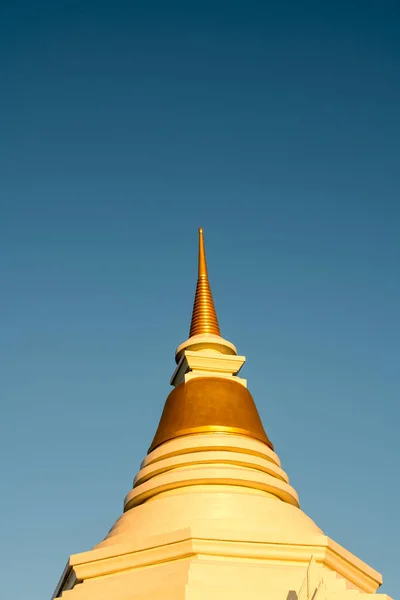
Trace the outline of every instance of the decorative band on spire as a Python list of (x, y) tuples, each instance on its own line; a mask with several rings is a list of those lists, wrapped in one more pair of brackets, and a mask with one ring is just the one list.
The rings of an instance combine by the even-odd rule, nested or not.
[(199, 242), (198, 265), (198, 278), (193, 310), (192, 318), (189, 337), (206, 334), (221, 335), (208, 277), (204, 242), (203, 229), (199, 227)]

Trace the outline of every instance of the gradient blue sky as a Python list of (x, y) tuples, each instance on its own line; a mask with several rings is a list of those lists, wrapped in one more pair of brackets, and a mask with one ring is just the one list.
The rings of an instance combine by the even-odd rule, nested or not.
[(39, 600), (49, 599), (70, 553), (82, 552), (101, 540), (121, 511), (123, 498), (154, 434), (174, 366), (174, 347), (187, 337), (196, 276), (197, 226), (205, 227), (210, 276), (223, 334), (249, 359), (244, 370), (264, 423), (306, 511), (332, 537), (385, 575), (384, 592), (395, 596), (399, 589), (399, 421), (400, 291), (399, 274), (400, 4), (396, 1), (274, 2), (219, 2), (23, 1), (5, 2), (0, 9), (0, 252), (1, 258), (0, 341), (1, 581), (4, 598)]

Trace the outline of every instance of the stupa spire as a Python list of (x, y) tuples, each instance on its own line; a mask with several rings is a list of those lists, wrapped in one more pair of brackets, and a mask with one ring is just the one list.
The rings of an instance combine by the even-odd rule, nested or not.
[(382, 581), (380, 575), (327, 536), (299, 507), (299, 500), (264, 429), (253, 398), (246, 386), (246, 381), (237, 376), (246, 358), (238, 355), (234, 345), (220, 336), (207, 275), (202, 229), (199, 233), (199, 276), (192, 322), (191, 337), (178, 347), (175, 355), (177, 366), (171, 381), (174, 388), (167, 398), (154, 439), (125, 499), (124, 511), (102, 542), (89, 551), (71, 556), (53, 595), (53, 600), (151, 600), (192, 599), (223, 600), (272, 598), (278, 600), (293, 598), (300, 600), (391, 600), (387, 595), (373, 596)]
[(220, 336), (220, 330), (209, 281), (207, 267), (203, 230), (200, 226), (199, 231), (198, 268), (198, 278), (194, 303), (190, 331), (189, 338), (198, 335), (210, 334)]

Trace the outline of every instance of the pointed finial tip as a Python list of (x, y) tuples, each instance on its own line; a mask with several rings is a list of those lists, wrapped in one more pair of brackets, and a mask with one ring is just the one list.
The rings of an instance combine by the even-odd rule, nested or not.
[(220, 336), (220, 332), (208, 278), (204, 240), (202, 226), (198, 230), (199, 234), (198, 253), (198, 279), (193, 310), (192, 319), (189, 337), (202, 334), (211, 334)]

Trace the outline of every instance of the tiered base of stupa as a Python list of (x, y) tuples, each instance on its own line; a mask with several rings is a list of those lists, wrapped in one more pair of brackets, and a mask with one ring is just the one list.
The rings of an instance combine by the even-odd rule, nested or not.
[[(125, 501), (125, 511), (104, 541), (90, 551), (72, 556), (53, 596), (69, 600), (293, 600), (368, 600), (381, 584), (380, 575), (325, 535), (299, 507), (295, 490), (290, 485), (277, 456), (265, 443), (240, 435), (211, 433), (183, 436), (162, 444), (147, 456)], [(381, 595), (380, 600), (390, 600), (387, 596)]]

